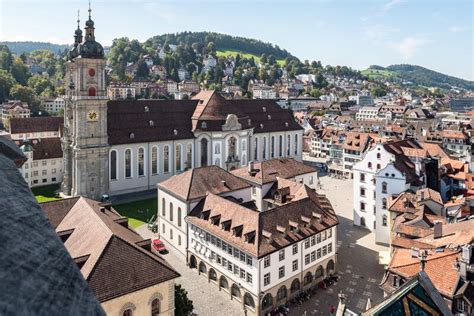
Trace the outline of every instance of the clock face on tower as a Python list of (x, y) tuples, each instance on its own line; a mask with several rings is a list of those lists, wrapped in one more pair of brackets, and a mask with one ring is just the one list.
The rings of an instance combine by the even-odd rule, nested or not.
[(98, 114), (94, 111), (89, 111), (87, 117), (89, 122), (90, 121), (97, 121), (98, 119)]

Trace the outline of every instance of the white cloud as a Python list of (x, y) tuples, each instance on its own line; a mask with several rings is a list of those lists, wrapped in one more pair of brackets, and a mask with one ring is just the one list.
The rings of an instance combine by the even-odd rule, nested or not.
[(430, 40), (424, 37), (405, 37), (401, 42), (393, 44), (394, 49), (399, 53), (404, 60), (408, 60), (412, 58), (416, 52), (417, 52), (425, 45), (430, 42)]
[(384, 12), (390, 11), (391, 9), (402, 2), (402, 0), (391, 0), (383, 5), (382, 10)]
[(381, 25), (370, 25), (363, 27), (363, 32), (365, 36), (365, 38), (373, 42), (381, 42), (389, 40), (391, 36), (393, 36), (394, 33), (399, 32), (399, 29)]
[(465, 29), (466, 28), (462, 27), (459, 26), (454, 25), (449, 27), (449, 31), (454, 32), (452, 33), (456, 33), (464, 31)]

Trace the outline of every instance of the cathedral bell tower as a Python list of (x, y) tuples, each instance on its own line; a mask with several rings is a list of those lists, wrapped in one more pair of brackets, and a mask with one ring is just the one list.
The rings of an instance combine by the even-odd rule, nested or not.
[(106, 90), (105, 67), (106, 62), (102, 45), (95, 41), (94, 23), (91, 17), (91, 10), (89, 5), (89, 18), (86, 22), (84, 42), (82, 42), (82, 31), (80, 30), (78, 17), (78, 28), (75, 32), (75, 43), (68, 55), (67, 67), (65, 80), (69, 97), (64, 113), (64, 129), (63, 144), (65, 171), (62, 189), (64, 194), (74, 196), (83, 196), (95, 199), (99, 199), (102, 195), (108, 193), (108, 154), (109, 150), (107, 132), (107, 95)]

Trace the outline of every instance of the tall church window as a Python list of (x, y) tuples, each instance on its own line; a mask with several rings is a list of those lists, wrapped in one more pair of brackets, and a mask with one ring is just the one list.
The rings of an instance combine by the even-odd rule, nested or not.
[(153, 148), (152, 146), (152, 151), (151, 155), (152, 161), (152, 174), (155, 175), (158, 173), (158, 149), (155, 145)]
[(262, 160), (266, 160), (267, 159), (266, 155), (266, 151), (267, 139), (266, 137), (263, 137), (263, 141), (262, 156)]
[(131, 176), (131, 151), (130, 149), (126, 149), (125, 152), (125, 178), (130, 178)]
[(176, 171), (181, 171), (182, 153), (182, 145), (178, 144), (175, 149), (175, 167)]
[(283, 155), (283, 137), (281, 134), (279, 137), (279, 157), (282, 157)]
[(228, 141), (228, 159), (232, 160), (233, 159), (236, 157), (236, 142), (237, 142), (236, 138), (232, 136)]
[(177, 218), (178, 222), (178, 227), (181, 227), (182, 223), (182, 211), (180, 207), (178, 207), (178, 211), (177, 215), (178, 219)]
[(192, 167), (192, 144), (188, 144), (186, 147), (186, 155), (185, 170), (191, 169)]
[(117, 153), (114, 149), (110, 154), (110, 179), (113, 180), (117, 180)]
[(208, 164), (208, 141), (206, 138), (202, 138), (200, 142), (201, 144), (201, 166), (207, 166)]
[(298, 136), (296, 133), (294, 141), (294, 152), (295, 156), (298, 155)]
[(169, 218), (172, 223), (174, 215), (173, 212), (173, 205), (170, 201), (169, 206)]
[(289, 134), (287, 137), (287, 156), (290, 156), (291, 152), (291, 137)]
[(160, 312), (159, 305), (160, 304), (159, 299), (158, 300), (157, 298), (153, 300), (151, 304), (151, 316), (159, 316)]
[(271, 146), (270, 157), (273, 158), (275, 157), (275, 137), (273, 136), (271, 136)]
[(96, 96), (96, 88), (92, 86), (88, 88), (88, 96)]
[(255, 137), (254, 146), (254, 160), (256, 160), (257, 162), (258, 158), (258, 139), (259, 138)]
[(165, 145), (163, 149), (163, 160), (164, 164), (163, 169), (164, 169), (164, 173), (169, 173), (169, 146), (167, 145)]
[(139, 148), (138, 151), (138, 176), (144, 176), (144, 148)]

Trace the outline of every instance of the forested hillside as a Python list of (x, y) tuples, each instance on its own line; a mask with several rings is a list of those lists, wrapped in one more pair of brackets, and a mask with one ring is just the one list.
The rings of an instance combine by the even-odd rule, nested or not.
[(373, 79), (384, 79), (390, 81), (399, 81), (412, 82), (412, 84), (416, 86), (437, 87), (447, 89), (454, 87), (472, 90), (474, 90), (474, 82), (447, 75), (419, 66), (407, 64), (400, 64), (398, 65), (392, 65), (384, 68), (380, 66), (374, 65), (363, 71), (362, 73)]
[(68, 45), (55, 44), (44, 42), (35, 42), (31, 41), (21, 42), (13, 42), (0, 42), (0, 44), (7, 45), (10, 51), (15, 54), (29, 53), (35, 50), (48, 50), (56, 54), (60, 53), (69, 47)]

